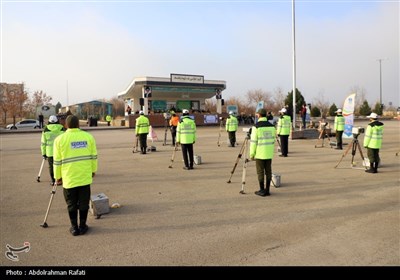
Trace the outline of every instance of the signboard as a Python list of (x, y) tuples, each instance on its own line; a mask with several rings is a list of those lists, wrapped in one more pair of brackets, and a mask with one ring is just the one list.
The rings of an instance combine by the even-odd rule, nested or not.
[[(263, 109), (264, 107), (264, 101), (259, 101), (256, 107), (255, 115), (257, 113), (259, 109)], [(257, 117), (255, 117), (255, 123), (257, 123)]]
[(55, 108), (55, 106), (53, 105), (41, 105), (36, 107), (36, 116), (39, 116), (40, 112), (46, 120), (48, 118), (52, 115), (56, 115)]
[(196, 75), (177, 74), (171, 74), (171, 82), (188, 83), (204, 84), (204, 76)]
[(226, 112), (228, 113), (232, 111), (235, 115), (238, 115), (238, 106), (236, 105), (227, 105), (226, 108)]
[(217, 124), (218, 122), (218, 115), (204, 115), (204, 124)]

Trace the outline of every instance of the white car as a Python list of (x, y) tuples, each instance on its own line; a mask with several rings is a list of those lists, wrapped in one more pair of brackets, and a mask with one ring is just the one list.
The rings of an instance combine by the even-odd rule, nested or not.
[(11, 124), (10, 124), (6, 126), (6, 129), (26, 129), (24, 128), (30, 129), (34, 128), (32, 129), (40, 128), (40, 125), (38, 120), (32, 119), (26, 119), (15, 123), (15, 125)]

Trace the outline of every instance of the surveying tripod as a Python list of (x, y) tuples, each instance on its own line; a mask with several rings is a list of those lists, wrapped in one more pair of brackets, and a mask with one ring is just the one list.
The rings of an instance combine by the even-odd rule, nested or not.
[(248, 135), (247, 135), (242, 145), (240, 150), (233, 168), (231, 172), (231, 174), (227, 183), (231, 183), (231, 179), (234, 173), (239, 161), (242, 157), (243, 154), (245, 154), (245, 161), (248, 161), (247, 157), (247, 153), (248, 141), (250, 140), (250, 136)]
[[(353, 134), (353, 139), (351, 144), (342, 155), (342, 157), (334, 168), (337, 168), (340, 163), (345, 156), (346, 156), (350, 149), (352, 150), (352, 154), (351, 165), (352, 169), (355, 166), (354, 157), (358, 148), (359, 151), (364, 164), (365, 160), (365, 159), (362, 152), (361, 147), (357, 138), (358, 138), (359, 134)], [(364, 165), (365, 169), (367, 169), (366, 165), (365, 167)]]
[[(317, 145), (316, 143), (315, 148), (320, 148), (324, 147), (324, 142), (326, 137), (328, 139), (328, 143), (330, 143), (330, 139), (329, 134), (325, 131), (328, 129), (324, 128), (321, 131), (317, 141)], [(320, 146), (318, 145), (321, 141), (321, 145)]]

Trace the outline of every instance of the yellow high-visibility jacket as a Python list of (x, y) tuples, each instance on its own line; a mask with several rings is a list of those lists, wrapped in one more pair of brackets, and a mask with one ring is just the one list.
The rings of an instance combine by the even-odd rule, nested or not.
[(48, 157), (53, 157), (53, 149), (54, 139), (60, 135), (65, 132), (65, 131), (64, 127), (60, 124), (48, 124), (44, 129), (41, 136), (41, 153), (44, 157), (44, 155)]
[(182, 144), (193, 144), (196, 140), (196, 125), (194, 120), (187, 116), (184, 116), (177, 126), (177, 132), (176, 141)]
[(231, 115), (227, 118), (226, 125), (226, 131), (228, 132), (237, 131), (238, 127), (238, 121), (236, 117), (232, 115)]
[(96, 172), (98, 167), (96, 143), (94, 137), (90, 134), (77, 128), (70, 128), (63, 134), (58, 137), (54, 140), (54, 152), (53, 156), (54, 162), (54, 175), (56, 180), (63, 178), (62, 179), (63, 183), (63, 187), (67, 189), (87, 185), (92, 183), (92, 173)]
[(365, 133), (363, 146), (366, 148), (376, 149), (380, 149), (382, 145), (383, 135), (383, 123), (382, 123), (378, 121), (373, 121), (367, 126), (366, 133)]
[(250, 158), (261, 159), (272, 159), (274, 154), (274, 146), (276, 134), (276, 130), (273, 124), (268, 121), (266, 117), (261, 117), (258, 121), (256, 125), (252, 127), (250, 141)]

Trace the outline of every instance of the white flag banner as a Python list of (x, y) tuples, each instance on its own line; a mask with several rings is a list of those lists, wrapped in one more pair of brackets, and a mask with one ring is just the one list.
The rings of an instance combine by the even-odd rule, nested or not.
[(345, 126), (343, 136), (345, 138), (351, 138), (352, 136), (352, 130), (354, 122), (354, 116), (355, 98), (356, 94), (354, 93), (352, 94), (351, 94), (345, 99), (342, 111), (342, 113), (345, 119)]

